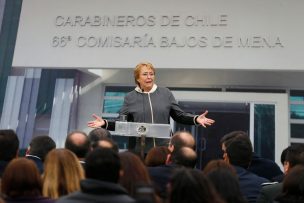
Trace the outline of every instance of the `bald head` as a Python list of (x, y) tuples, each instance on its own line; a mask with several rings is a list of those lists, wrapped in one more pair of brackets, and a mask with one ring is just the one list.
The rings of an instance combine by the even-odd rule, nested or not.
[(172, 163), (174, 163), (183, 166), (193, 168), (195, 167), (197, 160), (197, 156), (196, 152), (192, 149), (188, 147), (182, 147), (177, 150), (175, 150), (172, 152), (171, 159)]
[(84, 158), (86, 155), (90, 150), (90, 142), (86, 133), (85, 133), (81, 131), (74, 131), (69, 134), (68, 135), (65, 142), (65, 148), (75, 153), (78, 158)]
[(193, 136), (190, 132), (186, 131), (177, 131), (172, 137), (170, 141), (169, 148), (169, 149), (171, 152), (176, 149), (179, 149), (183, 147), (188, 147), (194, 150), (195, 150), (195, 141)]

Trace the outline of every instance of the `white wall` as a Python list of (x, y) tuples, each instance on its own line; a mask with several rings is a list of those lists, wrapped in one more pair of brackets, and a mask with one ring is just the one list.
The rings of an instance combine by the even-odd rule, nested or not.
[[(304, 34), (304, 27), (302, 26), (304, 1), (300, 0), (273, 0), (261, 1), (239, 0), (156, 0), (152, 1), (144, 0), (85, 0), (24, 0), (23, 2), (13, 66), (18, 67), (91, 68), (131, 68), (140, 61), (150, 60), (159, 68), (190, 69), (250, 69), (303, 70), (304, 59), (303, 54), (304, 41), (301, 39)], [(115, 22), (111, 24), (104, 23), (107, 17)], [(104, 44), (105, 39), (109, 39)]]

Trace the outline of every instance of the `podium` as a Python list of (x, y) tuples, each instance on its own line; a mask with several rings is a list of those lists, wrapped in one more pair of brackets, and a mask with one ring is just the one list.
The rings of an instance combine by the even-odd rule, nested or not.
[(140, 137), (140, 149), (141, 157), (144, 158), (145, 140), (146, 137), (153, 138), (170, 138), (171, 132), (171, 126), (168, 124), (162, 124), (142, 123), (132, 122), (120, 121), (116, 121), (115, 124), (115, 130), (113, 133), (120, 136), (131, 136)]

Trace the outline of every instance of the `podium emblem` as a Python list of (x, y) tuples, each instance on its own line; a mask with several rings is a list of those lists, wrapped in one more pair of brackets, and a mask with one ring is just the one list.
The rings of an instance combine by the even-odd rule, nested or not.
[(140, 125), (139, 128), (138, 126), (136, 130), (139, 135), (146, 135), (148, 130), (147, 131), (147, 127), (143, 125)]

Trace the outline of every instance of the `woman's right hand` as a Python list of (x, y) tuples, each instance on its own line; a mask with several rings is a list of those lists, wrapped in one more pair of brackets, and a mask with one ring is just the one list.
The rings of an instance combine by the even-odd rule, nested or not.
[(105, 125), (105, 121), (102, 117), (98, 116), (95, 114), (93, 114), (92, 117), (96, 119), (95, 120), (89, 121), (87, 125), (89, 126), (87, 127), (96, 128), (97, 128)]

